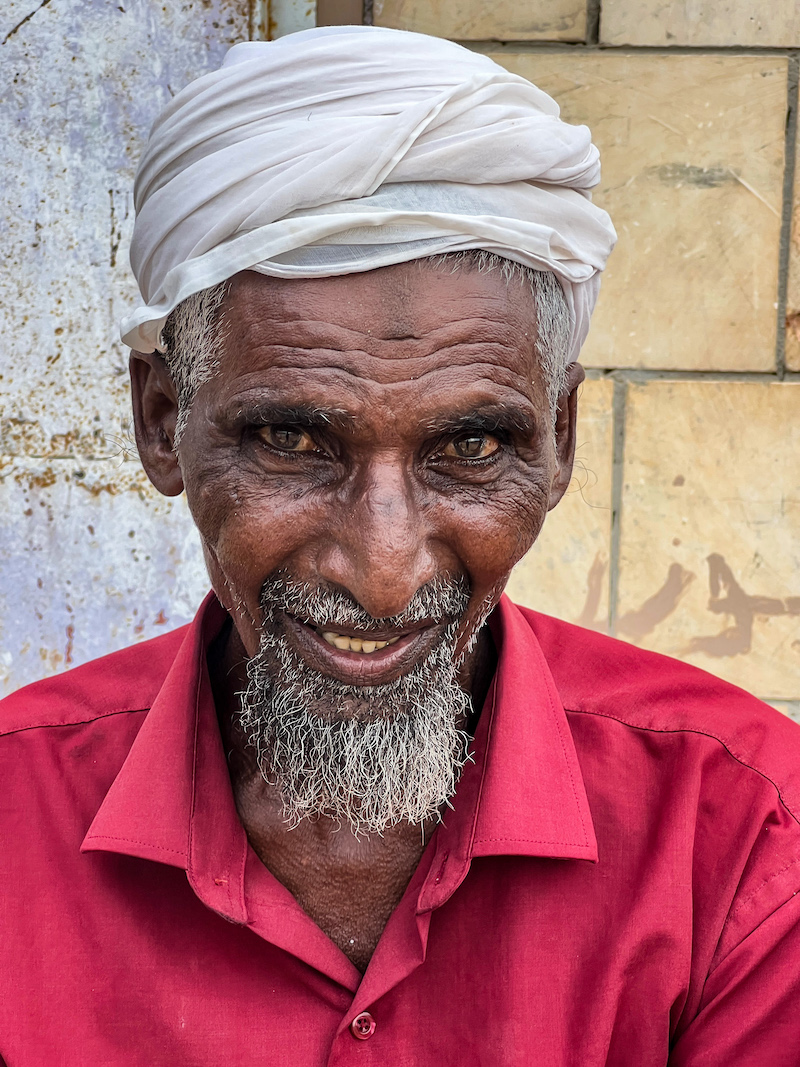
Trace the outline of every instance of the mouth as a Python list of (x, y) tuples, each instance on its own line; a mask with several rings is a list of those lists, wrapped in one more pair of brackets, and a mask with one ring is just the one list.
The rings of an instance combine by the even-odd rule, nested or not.
[(395, 635), (384, 640), (378, 638), (373, 634), (350, 635), (330, 630), (321, 630), (316, 627), (312, 627), (329, 645), (341, 651), (355, 652), (362, 655), (370, 655), (400, 641), (404, 634)]
[(449, 621), (430, 620), (412, 624), (400, 630), (374, 629), (367, 631), (356, 631), (326, 623), (310, 623), (281, 611), (282, 628), (290, 643), (312, 668), (347, 684), (362, 685), (376, 685), (391, 681), (409, 670), (436, 646)]

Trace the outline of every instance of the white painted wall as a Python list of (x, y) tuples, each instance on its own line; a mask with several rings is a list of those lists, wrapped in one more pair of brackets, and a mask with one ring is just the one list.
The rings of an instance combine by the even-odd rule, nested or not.
[(117, 339), (117, 320), (136, 298), (126, 253), (132, 225), (131, 189), (136, 164), (149, 126), (172, 94), (197, 75), (218, 65), (230, 44), (247, 38), (247, 0), (3, 0), (0, 10), (0, 249), (0, 693), (188, 621), (208, 586), (199, 546), (183, 499), (164, 501), (149, 485), (134, 454), (130, 437), (127, 354)]

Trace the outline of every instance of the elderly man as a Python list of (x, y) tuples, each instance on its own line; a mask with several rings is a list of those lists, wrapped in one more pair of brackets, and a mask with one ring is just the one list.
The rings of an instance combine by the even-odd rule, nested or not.
[(800, 1060), (800, 790), (797, 728), (745, 694), (698, 671), (511, 605), (501, 590), (569, 483), (574, 448), (580, 349), (614, 231), (588, 197), (599, 167), (587, 130), (560, 122), (555, 104), (532, 85), (454, 44), (392, 31), (344, 27), (234, 48), (222, 68), (178, 93), (154, 129), (139, 172), (132, 262), (146, 303), (125, 322), (140, 459), (162, 494), (186, 492), (214, 588), (190, 627), (22, 690), (2, 705), (2, 937), (0, 941), (0, 1054), (7, 1065), (501, 1065), (557, 1067), (796, 1067)]

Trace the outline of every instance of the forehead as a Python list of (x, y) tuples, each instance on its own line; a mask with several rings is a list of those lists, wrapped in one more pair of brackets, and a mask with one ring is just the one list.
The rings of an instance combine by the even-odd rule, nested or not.
[(225, 303), (225, 343), (216, 387), (224, 389), (269, 389), (287, 399), (300, 392), (304, 401), (323, 404), (334, 401), (354, 412), (412, 402), (428, 407), (494, 400), (519, 402), (521, 398), (537, 406), (544, 394), (535, 354), (536, 324), (533, 296), (525, 280), (504, 280), (500, 271), (484, 272), (462, 267), (455, 271), (414, 262), (354, 275), (316, 279), (283, 280), (244, 271), (234, 279)]

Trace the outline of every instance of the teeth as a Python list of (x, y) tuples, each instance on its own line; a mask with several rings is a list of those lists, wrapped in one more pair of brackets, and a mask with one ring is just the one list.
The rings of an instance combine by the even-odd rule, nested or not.
[(370, 640), (343, 635), (329, 631), (324, 631), (321, 636), (328, 644), (340, 650), (369, 654), (382, 649), (397, 642), (400, 637), (394, 637), (386, 641)]

